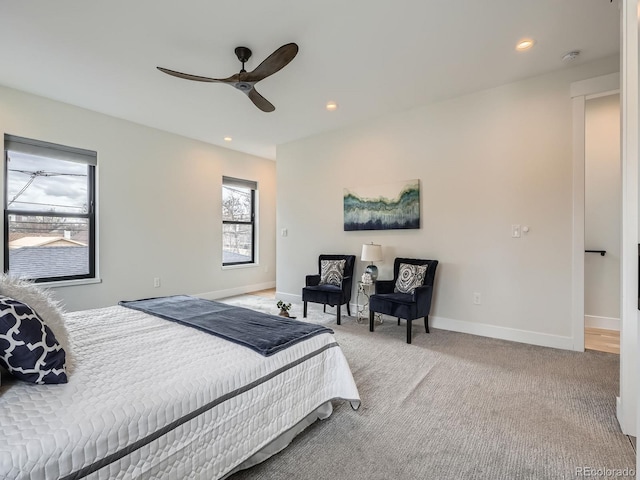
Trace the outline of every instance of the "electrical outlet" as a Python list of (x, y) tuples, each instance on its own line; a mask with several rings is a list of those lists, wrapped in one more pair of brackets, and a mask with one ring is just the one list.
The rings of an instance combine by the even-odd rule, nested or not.
[(513, 224), (512, 227), (512, 237), (515, 238), (520, 238), (521, 236), (521, 225), (519, 224)]
[(288, 235), (288, 230), (287, 228), (283, 228), (282, 230), (281, 228), (281, 236), (283, 237), (287, 237)]
[(153, 284), (154, 288), (159, 288), (161, 285), (161, 281), (159, 277), (155, 277), (153, 280)]
[(481, 303), (481, 294), (477, 292), (474, 292), (473, 295), (473, 304), (476, 305), (480, 305)]

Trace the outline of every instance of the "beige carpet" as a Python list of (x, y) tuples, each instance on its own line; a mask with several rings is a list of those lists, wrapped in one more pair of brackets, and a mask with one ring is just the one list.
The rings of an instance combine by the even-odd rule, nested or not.
[[(233, 480), (250, 479), (368, 480), (379, 479), (562, 479), (579, 478), (576, 468), (611, 469), (634, 469), (635, 455), (628, 438), (621, 433), (615, 417), (619, 372), (618, 355), (596, 352), (576, 353), (438, 330), (427, 335), (419, 322), (414, 322), (412, 346), (405, 343), (406, 327), (390, 319), (370, 333), (366, 324), (356, 324), (354, 317), (343, 316), (342, 326), (336, 325), (333, 308), (322, 314), (322, 306), (309, 304), (309, 321), (330, 325), (349, 362), (362, 399), (362, 408), (354, 412), (345, 402), (335, 402), (334, 414), (329, 419), (315, 423), (293, 441), (287, 449), (262, 464), (232, 476)], [(276, 314), (275, 300), (246, 294), (222, 301)], [(294, 304), (292, 315), (302, 316), (302, 305)]]

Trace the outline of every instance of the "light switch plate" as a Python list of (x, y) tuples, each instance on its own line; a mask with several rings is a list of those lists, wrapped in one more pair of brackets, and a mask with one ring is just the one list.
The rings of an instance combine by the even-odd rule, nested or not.
[(515, 238), (520, 238), (521, 236), (521, 225), (519, 224), (513, 224), (512, 227), (512, 237)]

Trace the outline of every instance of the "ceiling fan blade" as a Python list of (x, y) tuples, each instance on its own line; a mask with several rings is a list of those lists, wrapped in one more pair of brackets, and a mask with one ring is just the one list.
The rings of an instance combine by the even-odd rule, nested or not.
[(232, 76), (225, 79), (217, 79), (206, 77), (193, 75), (180, 72), (168, 69), (161, 67), (157, 67), (158, 70), (169, 75), (180, 78), (190, 80), (204, 82), (230, 83), (238, 81), (238, 73)]
[(265, 78), (277, 72), (291, 62), (298, 52), (298, 45), (294, 43), (290, 43), (280, 47), (268, 57), (257, 67), (254, 70), (243, 75), (243, 80), (249, 82), (256, 82)]
[(275, 106), (274, 106), (267, 100), (254, 89), (256, 88), (252, 88), (247, 94), (253, 103), (261, 110), (265, 112), (271, 112), (275, 110)]

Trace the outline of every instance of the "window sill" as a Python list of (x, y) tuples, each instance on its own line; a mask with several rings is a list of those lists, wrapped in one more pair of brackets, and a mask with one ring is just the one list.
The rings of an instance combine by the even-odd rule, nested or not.
[(44, 282), (36, 283), (37, 286), (50, 287), (60, 287), (75, 286), (91, 284), (96, 284), (101, 283), (101, 278), (88, 278), (86, 279), (67, 280)]
[(223, 270), (229, 270), (245, 268), (252, 268), (259, 267), (259, 263), (249, 263), (245, 264), (229, 265), (224, 265), (220, 268)]

